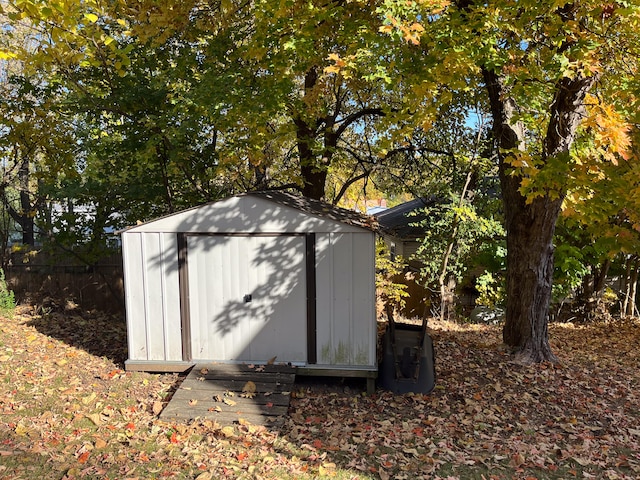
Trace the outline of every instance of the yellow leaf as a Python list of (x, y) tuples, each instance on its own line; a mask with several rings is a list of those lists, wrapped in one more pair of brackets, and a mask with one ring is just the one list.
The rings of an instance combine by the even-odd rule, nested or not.
[(9, 52), (5, 50), (0, 50), (0, 60), (6, 60), (11, 59), (16, 57), (16, 54)]
[(324, 68), (324, 72), (328, 74), (335, 73), (339, 73), (341, 69), (339, 67), (333, 66), (328, 66)]
[(234, 437), (235, 435), (235, 431), (234, 427), (230, 426), (226, 426), (221, 429), (221, 431), (225, 437)]
[(85, 15), (84, 13), (84, 18), (93, 23), (97, 22), (98, 18), (98, 16), (94, 14), (90, 13), (86, 13)]
[(243, 392), (248, 393), (255, 393), (256, 391), (256, 387), (255, 383), (251, 381), (247, 381), (242, 390)]
[(340, 66), (344, 66), (346, 64), (345, 61), (340, 58), (339, 54), (334, 53), (330, 53), (327, 58), (329, 61), (333, 61), (335, 63)]

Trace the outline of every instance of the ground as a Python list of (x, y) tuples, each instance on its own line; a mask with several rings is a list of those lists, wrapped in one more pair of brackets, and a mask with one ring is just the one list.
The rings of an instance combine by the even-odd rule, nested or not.
[(432, 322), (430, 326), (436, 353), (437, 387), (430, 395), (394, 395), (380, 390), (367, 397), (364, 382), (306, 378), (296, 385), (287, 422), (279, 433), (245, 424), (223, 428), (213, 422), (197, 422), (187, 425), (163, 423), (156, 418), (181, 380), (179, 376), (123, 372), (123, 362), (127, 352), (123, 319), (93, 314), (43, 312), (23, 305), (12, 319), (0, 317), (0, 479), (131, 479), (168, 478), (205, 480), (222, 478), (287, 479), (336, 478), (340, 479), (439, 478), (485, 479), (592, 478), (622, 479), (640, 477), (640, 325), (632, 322), (614, 322), (585, 325), (553, 324), (550, 328), (552, 346), (562, 363), (524, 367), (512, 363), (500, 343), (500, 327)]

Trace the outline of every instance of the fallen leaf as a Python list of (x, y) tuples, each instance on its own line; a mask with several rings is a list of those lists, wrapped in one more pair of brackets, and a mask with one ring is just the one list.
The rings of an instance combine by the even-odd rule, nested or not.
[(244, 386), (243, 385), (242, 391), (248, 393), (255, 393), (256, 391), (256, 386), (254, 382), (249, 380), (249, 382), (248, 380)]
[(95, 442), (94, 443), (94, 447), (97, 449), (101, 449), (105, 448), (108, 444), (106, 441), (101, 438), (96, 438)]
[(226, 426), (222, 428), (221, 431), (225, 437), (229, 438), (231, 437), (235, 437), (235, 431), (234, 427), (230, 426)]
[(96, 426), (100, 426), (102, 423), (101, 415), (96, 413), (92, 414), (90, 414), (86, 415), (86, 419), (87, 418), (93, 422)]

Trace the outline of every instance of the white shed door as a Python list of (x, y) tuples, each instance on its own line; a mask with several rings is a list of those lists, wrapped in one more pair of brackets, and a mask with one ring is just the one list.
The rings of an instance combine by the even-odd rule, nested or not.
[(277, 355), (277, 362), (307, 362), (307, 328), (306, 307), (305, 236), (187, 236), (187, 253), (192, 360), (264, 362)]

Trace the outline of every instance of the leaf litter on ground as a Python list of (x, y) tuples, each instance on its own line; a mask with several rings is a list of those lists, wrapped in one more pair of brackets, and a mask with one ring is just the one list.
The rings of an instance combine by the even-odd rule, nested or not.
[(178, 374), (154, 374), (123, 371), (127, 339), (123, 320), (98, 314), (65, 312), (37, 315), (33, 309), (23, 305), (12, 319), (0, 318), (0, 358), (2, 362), (0, 400), (0, 479), (161, 478), (193, 479), (242, 478), (434, 479), (589, 478), (627, 479), (640, 477), (640, 325), (630, 321), (584, 325), (551, 324), (551, 344), (561, 361), (559, 365), (545, 364), (526, 367), (513, 363), (500, 341), (500, 327), (432, 321), (430, 327), (436, 350), (437, 383), (433, 393), (396, 395), (380, 390), (367, 397), (363, 385), (307, 379), (292, 392), (290, 412), (283, 428), (278, 432), (243, 422), (234, 426), (222, 426), (213, 421), (195, 421), (188, 424), (160, 422), (158, 415), (182, 380)]

